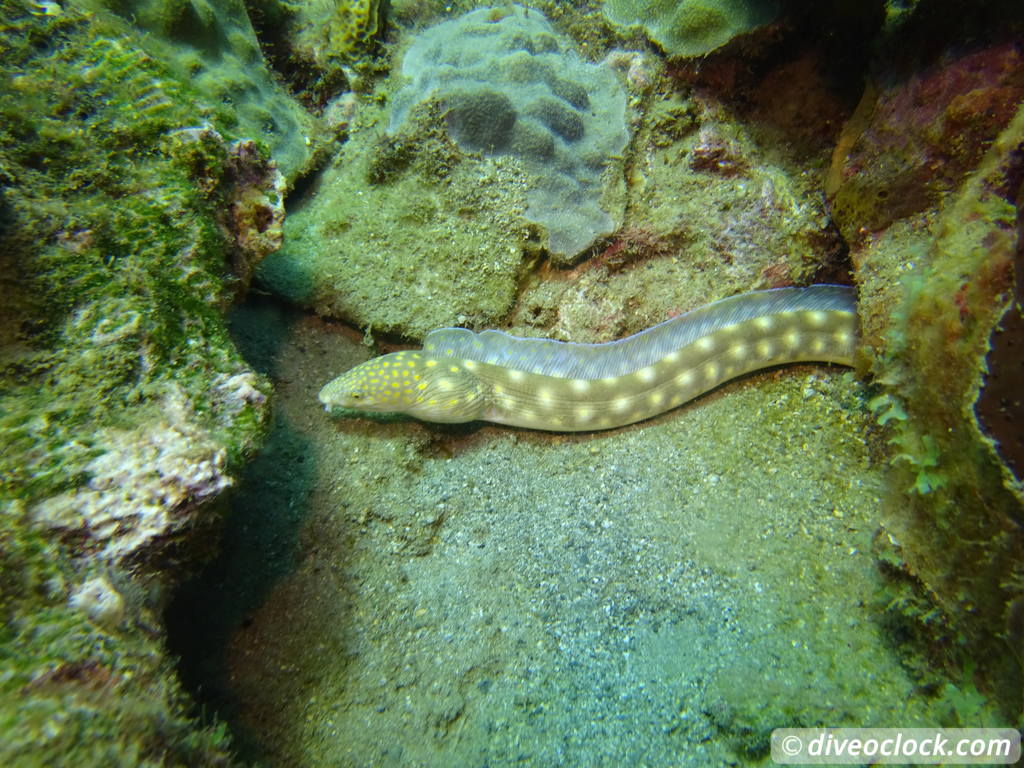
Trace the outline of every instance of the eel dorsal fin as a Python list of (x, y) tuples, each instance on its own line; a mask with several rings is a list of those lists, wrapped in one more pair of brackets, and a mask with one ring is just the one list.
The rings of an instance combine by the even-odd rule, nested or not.
[(756, 318), (785, 312), (806, 311), (830, 311), (855, 312), (855, 296), (852, 288), (836, 285), (815, 285), (803, 288), (784, 288), (748, 293), (729, 297), (668, 320), (636, 334), (619, 340), (596, 344), (565, 342), (541, 338), (517, 337), (494, 329), (477, 333), (463, 328), (443, 328), (429, 332), (424, 341), (424, 352), (434, 357), (449, 357), (487, 363), (525, 372), (565, 378), (596, 379), (626, 375), (656, 362), (668, 354), (724, 327)]

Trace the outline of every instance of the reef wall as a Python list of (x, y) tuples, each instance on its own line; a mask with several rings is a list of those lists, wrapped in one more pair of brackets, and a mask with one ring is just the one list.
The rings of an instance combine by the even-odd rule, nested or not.
[(281, 244), (285, 182), (264, 144), (239, 135), (236, 113), (183, 78), (177, 66), (150, 56), (140, 33), (106, 11), (50, 3), (12, 2), (0, 11), (0, 289), (0, 509), (0, 604), (5, 671), (0, 688), (0, 762), (5, 765), (222, 764), (229, 760), (226, 730), (198, 724), (162, 644), (162, 610), (171, 587), (216, 547), (221, 495), (262, 442), (269, 414), (270, 383), (247, 366), (228, 337), (222, 313), (246, 290), (253, 266)]
[[(1014, 260), (1020, 246), (1017, 203), (1024, 174), (1024, 73), (1019, 43), (997, 40), (950, 47), (910, 72), (889, 60), (880, 64), (836, 147), (828, 186), (834, 216), (849, 243), (859, 288), (864, 340), (862, 367), (881, 388), (870, 404), (889, 441), (890, 486), (877, 543), (880, 557), (894, 577), (916, 585), (917, 597), (888, 609), (902, 616), (904, 631), (917, 636), (942, 662), (978, 672), (1010, 713), (1021, 711), (1021, 606), (1024, 599), (1024, 487), (978, 413), (987, 406), (990, 413), (1019, 407), (1019, 390), (995, 404), (986, 393), (990, 373), (1000, 371), (1005, 393), (1019, 380), (1019, 345), (992, 342), (1019, 309)], [(1004, 420), (1000, 436), (1011, 452), (1019, 442), (1021, 423)], [(928, 601), (939, 605), (939, 611), (921, 610)]]

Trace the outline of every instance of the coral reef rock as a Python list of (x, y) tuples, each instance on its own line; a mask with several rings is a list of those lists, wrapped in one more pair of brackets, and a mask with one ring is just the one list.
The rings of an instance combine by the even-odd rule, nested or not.
[(69, 606), (81, 611), (92, 621), (101, 626), (115, 628), (123, 621), (125, 614), (124, 599), (105, 576), (99, 576), (88, 580), (79, 586), (69, 599)]
[(88, 11), (101, 11), (101, 18), (112, 20), (103, 12), (114, 14), (125, 23), (145, 32), (139, 43), (149, 54), (169, 66), (208, 99), (230, 107), (237, 124), (233, 127), (237, 133), (265, 143), (286, 177), (291, 180), (311, 162), (320, 133), (317, 123), (279, 83), (264, 61), (256, 36), (242, 0), (186, 0), (179, 2), (160, 0), (71, 0)]
[(704, 55), (726, 44), (735, 37), (753, 30), (771, 21), (776, 11), (774, 3), (755, 0), (665, 0), (607, 0), (604, 7), (605, 14), (610, 21), (623, 26), (640, 26), (651, 39), (662, 47), (669, 56), (694, 57)]
[[(161, 616), (169, 589), (215, 548), (222, 494), (260, 444), (269, 420), (269, 382), (252, 371), (229, 339), (223, 312), (241, 293), (253, 264), (280, 242), (282, 182), (262, 140), (239, 133), (257, 125), (201, 90), (171, 48), (102, 9), (83, 12), (75, 4), (45, 5), (20, 1), (0, 3), (0, 149), (0, 329), (0, 586), (5, 672), (0, 681), (0, 720), (20, 724), (0, 742), (0, 765), (226, 765), (226, 736), (194, 720), (194, 706), (182, 692), (166, 655)], [(202, 41), (200, 21), (213, 6), (198, 2), (131, 4), (140, 23)], [(225, 42), (212, 34), (204, 43), (216, 50)]]
[[(1007, 42), (974, 51), (915, 72), (906, 82), (881, 90), (870, 86), (840, 139), (827, 184), (831, 207), (838, 222), (876, 230), (935, 204), (956, 187), (975, 165), (1000, 129), (1010, 121), (1024, 97), (1024, 56), (1017, 43)], [(844, 237), (856, 239), (856, 227), (845, 226)]]
[(384, 3), (380, 0), (313, 0), (297, 6), (295, 46), (300, 56), (325, 68), (329, 67), (333, 60), (343, 60), (351, 56), (360, 47), (371, 41), (382, 26), (382, 7)]
[(162, 405), (163, 418), (142, 424), (130, 430), (107, 429), (96, 436), (96, 445), (104, 450), (84, 468), (90, 479), (84, 486), (44, 500), (34, 511), (35, 519), (47, 527), (84, 532), (101, 545), (104, 558), (114, 560), (136, 553), (158, 537), (165, 537), (194, 522), (192, 513), (196, 507), (231, 485), (233, 480), (226, 472), (226, 451), (212, 440), (196, 422), (190, 406), (181, 390), (173, 387)]
[[(1014, 631), (1014, 610), (1024, 595), (1023, 542), (1024, 490), (1000, 456), (977, 412), (999, 410), (1000, 404), (986, 401), (986, 370), (1013, 376), (1003, 356), (1020, 353), (999, 343), (999, 329), (1011, 316), (1018, 231), (1016, 201), (1024, 169), (1019, 148), (1024, 145), (1024, 109), (1020, 104), (1019, 55), (1014, 45), (995, 44), (962, 55), (952, 51), (912, 78), (882, 80), (884, 87), (870, 87), (835, 149), (831, 182), (836, 223), (849, 238), (860, 298), (864, 363), (884, 391), (872, 404), (894, 450), (884, 511), (886, 530), (899, 546), (903, 568), (931, 593), (954, 628), (959, 641), (1002, 702), (1019, 704), (1019, 661), (1007, 653), (1004, 638)], [(1014, 435), (1003, 430), (999, 436), (1012, 450)]]
[(610, 158), (621, 153), (629, 139), (625, 119), (626, 95), (610, 67), (582, 62), (539, 12), (516, 6), (505, 8), (482, 8), (430, 28), (419, 34), (403, 58), (402, 73), (413, 80), (395, 96), (389, 127), (393, 133), (405, 123), (412, 107), (433, 97), (443, 104), (450, 134), (464, 151), (512, 155), (520, 159), (533, 177), (526, 216), (547, 229), (550, 250), (558, 262), (570, 260), (598, 237), (614, 230), (617, 224), (601, 204), (602, 173)]
[(530, 225), (521, 216), (525, 208), (524, 173), (508, 157), (484, 158), (461, 155), (441, 124), (410, 141), (381, 138), (379, 124), (387, 117), (380, 106), (366, 102), (338, 157), (318, 179), (314, 194), (298, 202), (285, 218), (285, 245), (261, 264), (256, 271), (258, 283), (275, 294), (327, 316), (341, 318), (372, 331), (420, 338), (434, 328), (451, 325), (494, 325), (503, 319), (513, 304)]

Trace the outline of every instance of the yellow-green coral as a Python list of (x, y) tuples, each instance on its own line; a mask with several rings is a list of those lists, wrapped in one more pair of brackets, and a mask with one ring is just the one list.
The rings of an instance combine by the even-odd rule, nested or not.
[(371, 40), (378, 31), (381, 19), (381, 0), (311, 0), (299, 13), (297, 47), (309, 53), (312, 59), (322, 66), (331, 60), (348, 58), (362, 45)]
[(762, 0), (668, 0), (605, 0), (605, 15), (615, 23), (628, 26), (638, 25), (671, 56), (700, 56), (724, 45), (736, 36), (749, 32), (771, 20), (775, 12), (774, 3)]
[(378, 0), (325, 0), (325, 4), (334, 8), (328, 27), (328, 36), (337, 51), (349, 51), (359, 44), (368, 40), (377, 32), (379, 4)]

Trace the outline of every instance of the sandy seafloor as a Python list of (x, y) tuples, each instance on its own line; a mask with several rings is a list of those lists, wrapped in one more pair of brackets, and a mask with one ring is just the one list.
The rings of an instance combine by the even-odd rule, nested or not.
[(860, 386), (849, 371), (837, 367), (797, 365), (748, 377), (654, 420), (603, 434), (549, 434), (485, 425), (442, 427), (401, 420), (330, 419), (316, 400), (317, 391), (328, 379), (372, 354), (352, 332), (256, 298), (233, 315), (235, 336), (251, 363), (272, 376), (277, 386), (275, 427), (264, 453), (251, 467), (233, 501), (223, 555), (178, 603), (197, 646), (172, 649), (186, 656), (185, 676), (201, 676), (206, 703), (231, 721), (250, 757), (275, 766), (492, 766), (523, 765), (692, 766), (771, 763), (765, 750), (770, 729), (779, 725), (924, 725), (927, 705), (878, 620), (880, 577), (870, 549), (880, 518), (882, 467), (872, 466)]

